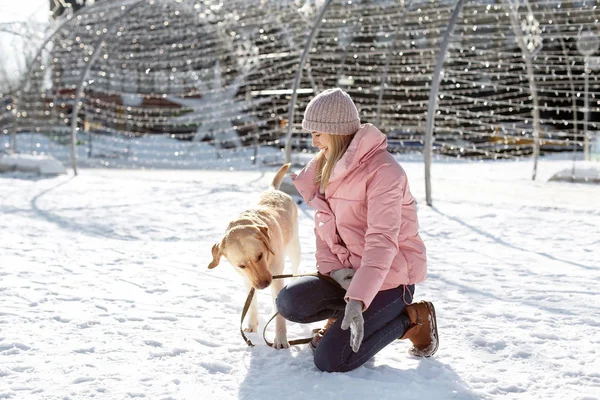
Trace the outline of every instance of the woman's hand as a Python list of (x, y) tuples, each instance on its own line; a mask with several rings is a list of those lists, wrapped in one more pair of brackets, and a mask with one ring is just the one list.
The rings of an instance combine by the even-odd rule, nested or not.
[(350, 327), (351, 332), (350, 339), (350, 344), (354, 352), (358, 352), (363, 340), (364, 334), (364, 321), (362, 313), (363, 311), (363, 302), (358, 300), (351, 299), (347, 304), (345, 310), (345, 314), (341, 326), (341, 330), (346, 330)]
[(331, 272), (330, 277), (336, 281), (341, 287), (347, 290), (355, 273), (355, 270), (351, 268), (343, 268)]

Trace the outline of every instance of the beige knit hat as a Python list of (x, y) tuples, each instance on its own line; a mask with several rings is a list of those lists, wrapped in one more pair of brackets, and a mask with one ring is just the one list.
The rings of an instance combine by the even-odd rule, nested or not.
[(360, 128), (360, 120), (358, 111), (353, 101), (348, 94), (339, 88), (325, 90), (311, 100), (306, 108), (302, 125), (303, 129), (313, 132), (321, 132), (336, 135), (350, 135), (356, 133)]

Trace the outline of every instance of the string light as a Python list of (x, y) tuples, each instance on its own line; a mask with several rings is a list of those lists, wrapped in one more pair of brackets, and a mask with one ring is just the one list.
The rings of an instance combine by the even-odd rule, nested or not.
[[(201, 140), (214, 145), (216, 152), (223, 146), (281, 145), (289, 104), (289, 90), (308, 33), (315, 19), (319, 2), (303, 2), (300, 11), (296, 2), (279, 0), (231, 1), (154, 0), (140, 6), (121, 22), (116, 34), (103, 45), (102, 52), (87, 78), (82, 108), (78, 116), (83, 142), (88, 137), (115, 153), (133, 143), (141, 147), (141, 138), (152, 134), (175, 140)], [(380, 128), (395, 140), (400, 129), (421, 141), (423, 136), (431, 78), (442, 36), (455, 1), (416, 1), (404, 2), (379, 0), (372, 2), (334, 1), (327, 11), (321, 28), (310, 52), (296, 106), (301, 112), (314, 93), (339, 85), (353, 96), (365, 123), (378, 120)], [(465, 5), (453, 35), (444, 68), (434, 135), (436, 152), (479, 158), (519, 157), (531, 153), (533, 133), (532, 104), (525, 62), (515, 40), (513, 28), (503, 5), (469, 1)], [(580, 146), (582, 138), (573, 122), (573, 100), (582, 108), (584, 62), (575, 45), (580, 27), (596, 28), (597, 16), (593, 2), (547, 1), (515, 4), (520, 26), (530, 48), (542, 125), (542, 152)], [(15, 104), (15, 95), (4, 96), (0, 122), (5, 135), (15, 130), (39, 132), (52, 137), (59, 131), (67, 135), (74, 89), (97, 40), (123, 8), (132, 2), (97, 2), (75, 17), (54, 39), (51, 58), (37, 60), (19, 104)], [(590, 130), (598, 129), (595, 117), (600, 110), (597, 73), (590, 71)], [(292, 122), (296, 136), (302, 137), (300, 111)], [(160, 158), (161, 149), (154, 149), (143, 156)]]

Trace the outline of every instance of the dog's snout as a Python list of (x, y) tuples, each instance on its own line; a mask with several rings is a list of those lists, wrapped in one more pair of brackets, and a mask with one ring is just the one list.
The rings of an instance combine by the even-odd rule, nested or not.
[(272, 280), (270, 279), (262, 279), (264, 280), (257, 281), (256, 284), (256, 288), (259, 289), (264, 289), (268, 287), (271, 283)]

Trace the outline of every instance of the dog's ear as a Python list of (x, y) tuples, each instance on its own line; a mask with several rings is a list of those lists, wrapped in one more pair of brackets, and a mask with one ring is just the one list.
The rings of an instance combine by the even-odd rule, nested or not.
[(221, 249), (219, 243), (215, 243), (212, 247), (212, 255), (213, 259), (211, 263), (208, 266), (209, 269), (212, 269), (219, 265), (220, 259), (222, 255)]
[(264, 225), (259, 225), (261, 226), (258, 226), (259, 237), (269, 252), (274, 255), (274, 251), (272, 249), (270, 245), (270, 238), (268, 230), (268, 227)]

